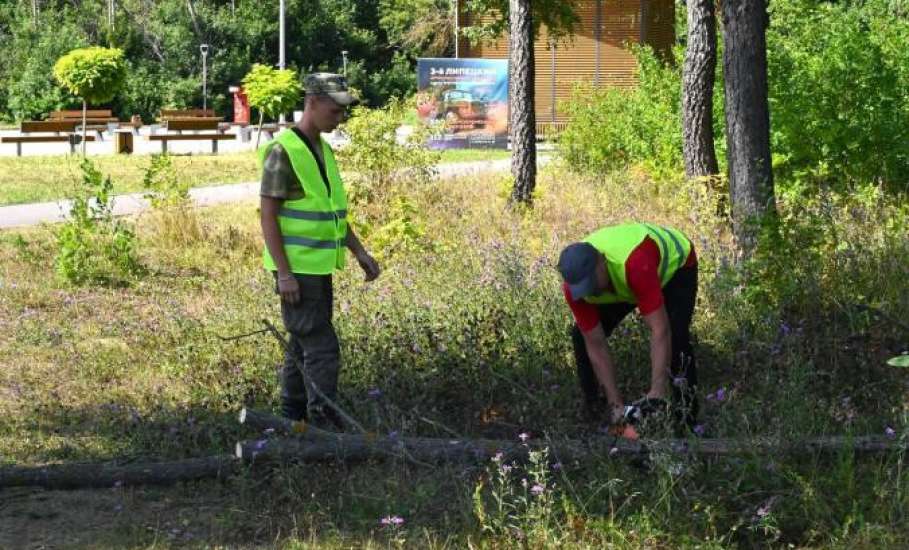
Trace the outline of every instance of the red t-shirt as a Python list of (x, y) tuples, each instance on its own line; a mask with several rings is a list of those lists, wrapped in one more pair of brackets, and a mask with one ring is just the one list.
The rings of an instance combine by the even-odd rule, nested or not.
[[(627, 283), (636, 300), (641, 315), (647, 315), (657, 310), (664, 302), (661, 282), (659, 278), (659, 269), (661, 258), (659, 247), (650, 237), (646, 237), (631, 253), (625, 263)], [(572, 300), (567, 282), (563, 284), (563, 292), (579, 328), (583, 332), (587, 332), (593, 329), (600, 321), (598, 306), (582, 300)], [(696, 265), (697, 260), (693, 244), (690, 253), (683, 267), (690, 267)]]

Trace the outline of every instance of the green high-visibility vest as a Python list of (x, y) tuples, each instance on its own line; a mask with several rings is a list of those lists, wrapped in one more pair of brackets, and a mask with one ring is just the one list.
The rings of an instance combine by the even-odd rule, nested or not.
[(659, 268), (659, 276), (662, 288), (666, 285), (678, 269), (685, 264), (691, 249), (691, 243), (680, 231), (671, 228), (642, 223), (633, 223), (602, 228), (583, 239), (605, 256), (607, 270), (615, 291), (584, 297), (585, 301), (596, 304), (621, 303), (637, 304), (637, 300), (628, 285), (626, 274), (626, 262), (632, 252), (648, 236), (658, 245), (661, 260)]
[[(346, 194), (331, 147), (320, 138), (326, 172), (330, 188), (330, 193), (322, 178), (316, 159), (308, 147), (294, 131), (288, 129), (278, 134), (275, 139), (262, 146), (259, 151), (259, 161), (261, 166), (276, 143), (280, 144), (289, 157), (293, 170), (303, 189), (304, 198), (284, 201), (278, 215), (278, 223), (290, 269), (294, 273), (320, 275), (330, 274), (336, 269), (342, 269), (346, 264), (347, 200)], [(266, 246), (263, 253), (263, 264), (266, 269), (276, 271), (277, 267)]]

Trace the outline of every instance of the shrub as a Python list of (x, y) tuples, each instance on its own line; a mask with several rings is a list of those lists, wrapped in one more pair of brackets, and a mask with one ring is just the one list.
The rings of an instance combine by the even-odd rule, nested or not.
[(638, 65), (639, 81), (637, 86), (625, 88), (615, 87), (594, 88), (586, 85), (578, 85), (573, 91), (571, 100), (564, 105), (571, 122), (560, 137), (560, 152), (574, 169), (583, 172), (609, 172), (642, 162), (658, 174), (676, 173), (683, 168), (680, 108), (680, 69), (660, 60), (650, 48), (636, 48), (634, 50)]
[(399, 183), (416, 184), (427, 181), (434, 176), (436, 167), (441, 156), (439, 152), (428, 149), (425, 144), (430, 134), (430, 128), (422, 124), (413, 125), (411, 133), (402, 138), (398, 138), (398, 131), (407, 113), (415, 108), (414, 102), (393, 98), (384, 108), (370, 109), (362, 106), (354, 108), (351, 118), (341, 127), (341, 131), (351, 140), (337, 155), (348, 173), (349, 193), (352, 201), (364, 204), (377, 200), (381, 201), (392, 185)]
[(265, 65), (255, 64), (242, 81), (250, 106), (259, 110), (259, 129), (256, 142), (258, 146), (261, 130), (261, 125), (265, 116), (275, 117), (292, 109), (300, 101), (301, 87), (294, 71), (289, 69), (280, 70)]
[(55, 271), (66, 281), (76, 284), (107, 283), (125, 283), (141, 271), (135, 250), (133, 233), (123, 224), (113, 218), (113, 200), (110, 194), (113, 187), (109, 177), (105, 178), (88, 159), (83, 159), (81, 164), (82, 180), (72, 204), (69, 220), (58, 227), (55, 232), (58, 251), (55, 260)]
[(831, 3), (812, 0), (783, 0), (771, 4), (771, 24), (768, 30), (768, 59), (773, 147), (776, 169), (781, 176), (808, 177), (809, 181), (822, 183), (880, 181), (898, 185), (905, 191), (909, 177), (909, 66), (906, 45), (909, 41), (909, 18), (896, 12), (898, 3), (880, 0), (856, 3)]
[(187, 245), (201, 240), (203, 234), (193, 207), (189, 192), (191, 183), (179, 180), (169, 155), (152, 155), (149, 166), (144, 175), (143, 186), (148, 192), (144, 197), (150, 201), (152, 210), (149, 216), (153, 232), (159, 244), (167, 244), (173, 247)]

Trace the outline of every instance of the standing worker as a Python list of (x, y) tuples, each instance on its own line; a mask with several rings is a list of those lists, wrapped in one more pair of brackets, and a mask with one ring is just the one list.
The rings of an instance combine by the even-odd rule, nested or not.
[[(669, 410), (668, 396), (673, 393), (675, 417), (693, 428), (698, 408), (696, 396), (697, 372), (690, 337), (690, 329), (697, 293), (697, 260), (692, 243), (679, 230), (642, 223), (630, 223), (601, 228), (580, 242), (567, 246), (560, 255), (558, 267), (563, 279), (563, 292), (575, 319), (572, 337), (578, 377), (589, 411), (595, 411), (601, 386), (609, 405), (609, 422), (614, 425), (636, 422), (651, 414)], [(646, 396), (627, 406), (616, 385), (616, 368), (606, 340), (621, 321), (636, 306), (650, 330), (650, 386)]]
[[(381, 272), (377, 262), (366, 250), (348, 224), (346, 194), (332, 150), (320, 134), (333, 131), (341, 122), (348, 107), (357, 102), (349, 92), (346, 79), (339, 74), (315, 73), (305, 77), (305, 105), (302, 119), (295, 126), (283, 131), (259, 150), (263, 171), (261, 185), (261, 225), (265, 243), (263, 258), (265, 268), (273, 272), (276, 282), (276, 292), (280, 295), (283, 323), (291, 338), (281, 373), (282, 415), (293, 420), (305, 419), (316, 426), (325, 427), (330, 423), (342, 428), (336, 413), (326, 406), (318, 393), (335, 400), (340, 362), (340, 348), (332, 322), (333, 303), (332, 272), (345, 266), (347, 248), (352, 252), (363, 270), (367, 281), (375, 280)], [(320, 392), (311, 391), (314, 385)]]

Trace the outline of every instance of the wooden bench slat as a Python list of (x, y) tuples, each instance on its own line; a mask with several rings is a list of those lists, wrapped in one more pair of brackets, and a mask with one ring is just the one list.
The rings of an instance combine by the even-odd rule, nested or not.
[(159, 119), (164, 119), (173, 117), (196, 118), (200, 117), (207, 118), (215, 116), (213, 109), (161, 109)]
[[(32, 143), (69, 142), (72, 136), (70, 135), (30, 136), (0, 136), (0, 142), (7, 143)], [(95, 141), (95, 137), (91, 135), (87, 135), (84, 141)], [(81, 134), (77, 136), (81, 139)]]
[(25, 133), (30, 132), (71, 132), (75, 130), (76, 125), (76, 121), (69, 121), (57, 120), (55, 121), (22, 121), (20, 125), (20, 131)]
[[(49, 119), (62, 119), (77, 118), (81, 119), (83, 114), (81, 110), (63, 110), (61, 111), (54, 111), (49, 114)], [(96, 109), (88, 109), (86, 113), (87, 118), (113, 118), (113, 114), (112, 110)]]
[(213, 119), (187, 120), (168, 120), (164, 122), (164, 127), (168, 130), (219, 130), (219, 121)]
[(237, 136), (233, 134), (220, 133), (216, 134), (153, 134), (148, 136), (149, 141), (185, 141), (200, 140), (204, 141), (209, 140), (222, 140), (233, 139)]

